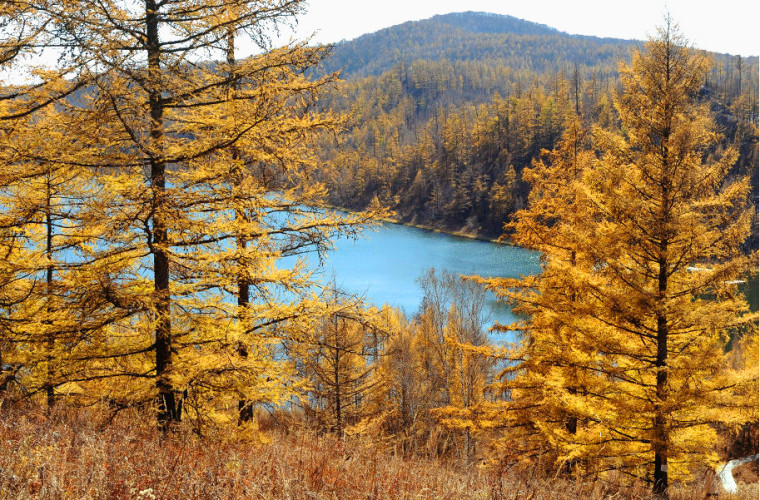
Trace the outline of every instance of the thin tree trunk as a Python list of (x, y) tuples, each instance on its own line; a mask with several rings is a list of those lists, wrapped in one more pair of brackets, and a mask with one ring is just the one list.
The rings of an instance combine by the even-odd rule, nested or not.
[(740, 54), (737, 58), (738, 81), (738, 91), (737, 98), (741, 96), (742, 92), (742, 59)]
[(2, 397), (6, 391), (7, 385), (12, 378), (10, 374), (6, 375), (4, 374), (5, 370), (4, 366), (2, 344), (0, 344), (0, 397)]
[[(237, 222), (247, 222), (246, 212), (238, 206), (240, 202), (238, 197), (243, 196), (241, 189), (243, 178), (243, 173), (235, 162), (239, 159), (239, 153), (236, 147), (232, 145), (231, 152), (234, 167), (233, 176), (233, 195), (235, 206), (235, 218)], [(229, 27), (227, 33), (227, 51), (226, 56), (229, 69), (229, 83), (228, 87), (230, 106), (234, 106), (234, 93), (237, 88), (235, 81), (234, 67), (236, 63), (235, 52), (235, 35), (233, 27)], [(237, 298), (238, 310), (238, 321), (243, 322), (247, 319), (247, 309), (250, 302), (250, 286), (246, 274), (246, 269), (240, 273), (238, 280), (238, 294)], [(238, 402), (238, 425), (253, 420), (253, 403), (241, 397)], [(246, 235), (242, 231), (238, 231), (236, 238), (236, 243), (238, 251), (241, 255), (245, 253), (247, 245)], [(247, 358), (249, 354), (247, 346), (242, 341), (238, 346), (238, 354), (243, 358)], [(247, 260), (243, 257), (239, 264), (245, 264)], [(246, 328), (245, 324), (241, 327)]]
[[(668, 440), (665, 411), (663, 405), (667, 399), (667, 365), (668, 343), (668, 331), (667, 318), (664, 313), (657, 313), (656, 394), (654, 425), (654, 480), (653, 491), (657, 497), (668, 498)], [(659, 295), (662, 299), (667, 291), (667, 263), (666, 258), (667, 242), (663, 241), (660, 246), (658, 286)]]
[(573, 81), (574, 87), (575, 107), (575, 111), (576, 115), (580, 116), (580, 75), (578, 63), (576, 62), (574, 65)]
[(335, 321), (334, 354), (333, 352), (334, 360), (334, 364), (333, 369), (334, 373), (335, 397), (335, 416), (336, 426), (335, 431), (339, 437), (342, 437), (341, 391), (340, 382), (340, 347), (338, 343), (339, 332), (338, 330), (339, 326), (337, 317), (336, 316)]
[(658, 252), (658, 300), (656, 317), (657, 327), (657, 348), (655, 365), (656, 373), (656, 395), (654, 409), (654, 456), (653, 493), (660, 498), (668, 499), (668, 444), (667, 415), (664, 406), (668, 398), (667, 389), (668, 376), (667, 371), (668, 345), (668, 323), (664, 307), (668, 286), (668, 242), (667, 227), (670, 217), (670, 171), (669, 138), (671, 131), (671, 109), (669, 104), (671, 75), (671, 39), (670, 34), (671, 22), (668, 16), (666, 24), (665, 83), (666, 81), (664, 110), (666, 122), (661, 134), (661, 204), (660, 224), (662, 229)]
[(158, 426), (166, 432), (172, 422), (179, 421), (179, 416), (173, 388), (169, 375), (173, 361), (171, 326), (171, 303), (168, 246), (168, 234), (165, 220), (166, 200), (166, 165), (161, 148), (164, 136), (163, 131), (163, 109), (161, 79), (160, 48), (158, 26), (158, 7), (155, 0), (146, 0), (146, 36), (148, 59), (150, 126), (151, 147), (150, 156), (150, 185), (153, 197), (152, 234), (152, 247), (154, 271), (154, 283), (156, 324), (155, 335), (156, 373), (158, 395)]
[[(565, 426), (567, 431), (572, 435), (576, 434), (578, 420), (576, 416), (570, 415), (566, 418)], [(577, 264), (577, 254), (576, 250), (571, 250), (570, 263), (572, 268), (575, 268)], [(571, 472), (573, 465), (578, 461), (574, 460), (567, 461), (568, 472)], [(573, 395), (577, 394), (577, 388), (573, 386), (568, 388), (568, 392)], [(574, 291), (571, 296), (571, 301), (576, 302), (577, 298)], [(577, 141), (574, 141), (576, 146), (575, 154), (577, 160)], [(575, 374), (577, 377), (577, 369)], [(576, 162), (574, 162), (575, 167)]]
[(46, 175), (45, 221), (46, 227), (46, 256), (48, 260), (48, 264), (46, 270), (46, 318), (44, 323), (49, 329), (47, 333), (46, 346), (47, 351), (46, 362), (47, 373), (46, 388), (47, 408), (50, 409), (55, 405), (55, 373), (54, 360), (55, 336), (52, 330), (52, 306), (51, 302), (52, 298), (53, 276), (54, 271), (52, 266), (53, 248), (52, 241), (53, 237), (51, 191), (51, 181), (49, 170)]

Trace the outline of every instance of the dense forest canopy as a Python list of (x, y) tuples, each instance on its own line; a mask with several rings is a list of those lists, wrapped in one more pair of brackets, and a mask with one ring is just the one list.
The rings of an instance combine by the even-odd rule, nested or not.
[(589, 66), (609, 64), (639, 42), (583, 36), (569, 35), (547, 26), (507, 16), (477, 12), (466, 12), (434, 16), (428, 20), (408, 22), (337, 44), (325, 66), (329, 70), (340, 70), (347, 79), (364, 76), (377, 76), (396, 63), (410, 63), (416, 59), (460, 61), (487, 61), (492, 65), (508, 66), (515, 69), (524, 68), (540, 72), (557, 67), (556, 61), (564, 61)]
[[(325, 65), (330, 70), (342, 69), (344, 80), (319, 101), (322, 107), (352, 114), (346, 136), (320, 144), (323, 162), (330, 166), (323, 175), (333, 204), (350, 209), (363, 209), (375, 200), (396, 210), (399, 220), (490, 237), (498, 236), (511, 213), (525, 205), (530, 187), (522, 181), (522, 172), (543, 149), (551, 150), (562, 133), (568, 112), (581, 114), (583, 122), (614, 125), (618, 119), (612, 102), (619, 88), (618, 64), (629, 59), (631, 50), (640, 46), (640, 42), (569, 35), (540, 25), (506, 16), (467, 12), (407, 23), (337, 44)], [(741, 151), (733, 172), (752, 175), (752, 196), (757, 196), (758, 58), (712, 54), (713, 65), (700, 90), (700, 98), (709, 103), (723, 137), (720, 148), (737, 143)]]

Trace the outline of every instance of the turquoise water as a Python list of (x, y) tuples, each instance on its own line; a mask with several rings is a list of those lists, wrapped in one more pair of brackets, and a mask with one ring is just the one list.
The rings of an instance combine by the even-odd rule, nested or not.
[[(540, 272), (538, 253), (521, 248), (465, 238), (395, 224), (385, 223), (378, 230), (365, 232), (362, 238), (355, 240), (342, 238), (335, 242), (336, 249), (329, 252), (325, 260), (322, 272), (327, 279), (334, 278), (337, 286), (345, 291), (361, 295), (368, 302), (379, 306), (385, 304), (401, 308), (409, 317), (417, 312), (422, 299), (422, 290), (416, 281), (421, 274), (431, 267), (465, 275), (476, 275), (490, 277), (516, 277)], [(488, 307), (491, 319), (507, 325), (516, 319), (507, 305), (496, 302), (495, 296), (488, 294)]]
[[(336, 248), (328, 253), (320, 271), (326, 280), (334, 279), (338, 287), (348, 292), (362, 296), (368, 303), (379, 306), (386, 304), (403, 309), (408, 316), (417, 314), (422, 298), (422, 290), (416, 281), (424, 271), (432, 267), (464, 275), (476, 275), (490, 277), (518, 277), (522, 275), (537, 274), (540, 270), (538, 253), (523, 248), (470, 239), (386, 222), (378, 230), (365, 232), (363, 237), (355, 240), (343, 238), (336, 241)], [(491, 322), (495, 320), (503, 324), (509, 324), (518, 319), (506, 304), (497, 302), (494, 296), (489, 293), (487, 303)], [(758, 277), (752, 277), (741, 288), (746, 295), (753, 311), (757, 311), (758, 295)]]

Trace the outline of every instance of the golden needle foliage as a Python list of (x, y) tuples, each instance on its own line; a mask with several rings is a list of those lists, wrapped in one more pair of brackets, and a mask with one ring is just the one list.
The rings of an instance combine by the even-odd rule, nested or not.
[(652, 481), (655, 494), (666, 496), (670, 479), (687, 477), (697, 468), (716, 461), (716, 425), (734, 426), (757, 419), (757, 316), (752, 314), (736, 283), (750, 274), (757, 257), (743, 255), (740, 246), (750, 232), (751, 210), (747, 203), (749, 180), (725, 177), (737, 154), (733, 150), (715, 151), (718, 136), (706, 105), (697, 97), (709, 65), (705, 56), (690, 48), (670, 23), (622, 70), (622, 90), (616, 101), (621, 130), (594, 130), (596, 157), (578, 140), (579, 124), (571, 124), (556, 149), (528, 173), (537, 197), (516, 217), (516, 240), (543, 252), (543, 274), (522, 281), (485, 280), (490, 288), (519, 304), (522, 311), (531, 315), (521, 327), (525, 338), (495, 390), (507, 392), (508, 400), (482, 406), (479, 418), (484, 428), (507, 426), (512, 429), (502, 444), (502, 453), (528, 458), (548, 452), (553, 459), (583, 474), (601, 474), (614, 469)]
[[(16, 381), (26, 390), (47, 390), (50, 405), (61, 391), (75, 391), (84, 403), (104, 398), (116, 409), (153, 400), (164, 430), (187, 414), (200, 432), (209, 423), (237, 422), (243, 407), (256, 403), (282, 403), (294, 393), (292, 361), (281, 354), (282, 338), (313, 330), (329, 308), (302, 253), (327, 249), (336, 235), (354, 232), (377, 214), (342, 215), (322, 208), (326, 191), (311, 179), (314, 163), (308, 144), (317, 133), (335, 128), (341, 119), (316, 109), (317, 94), (336, 77), (311, 78), (306, 74), (325, 56), (325, 48), (296, 43), (274, 49), (268, 45), (267, 30), (301, 12), (303, 1), (206, 1), (88, 2), (14, 2), (19, 23), (48, 19), (39, 26), (39, 46), (63, 46), (57, 69), (38, 74), (44, 85), (27, 85), (3, 102), (3, 115), (11, 125), (2, 138), (3, 283), (3, 353)], [(249, 38), (265, 49), (258, 55), (239, 61), (235, 55), (235, 39)], [(2, 61), (14, 64), (11, 52)]]
[[(25, 84), (10, 82), (0, 90), (0, 391), (55, 405), (57, 400), (106, 407), (112, 419), (149, 408), (164, 432), (184, 418), (198, 436), (217, 428), (257, 432), (255, 405), (282, 406), (341, 439), (362, 435), (406, 455), (457, 456), (466, 464), (477, 458), (480, 443), (491, 444), (501, 461), (549, 461), (575, 473), (619, 480), (624, 475), (652, 482), (654, 495), (667, 495), (670, 479), (686, 478), (702, 464), (716, 461), (716, 430), (757, 420), (757, 320), (736, 288), (757, 259), (739, 251), (751, 227), (747, 179), (728, 177), (737, 154), (723, 149), (700, 93), (708, 67), (705, 57), (689, 48), (670, 24), (621, 70), (622, 89), (600, 128), (590, 131), (579, 116), (578, 87), (574, 115), (566, 82), (550, 100), (544, 120), (548, 138), (564, 130), (553, 151), (543, 151), (523, 177), (533, 187), (528, 205), (509, 226), (515, 242), (542, 252), (543, 274), (521, 280), (481, 279), (498, 296), (515, 302), (526, 320), (509, 328), (521, 330), (523, 343), (508, 350), (489, 345), (483, 327), (484, 291), (456, 276), (430, 271), (419, 280), (425, 296), (419, 313), (411, 322), (392, 309), (366, 310), (356, 298), (343, 299), (320, 283), (303, 254), (328, 250), (335, 236), (356, 233), (360, 225), (383, 215), (377, 196), (369, 212), (347, 215), (327, 210), (311, 146), (320, 133), (337, 129), (343, 120), (322, 109), (319, 96), (336, 76), (310, 77), (327, 50), (298, 43), (271, 48), (266, 31), (301, 12), (302, 0), (101, 0), (19, 1), (0, 4), (0, 66), (21, 72), (23, 58), (43, 49), (59, 50), (55, 69), (32, 69)], [(489, 193), (482, 179), (471, 179), (481, 207), (504, 214), (516, 206), (517, 171), (510, 167)], [(465, 164), (467, 121), (452, 115), (441, 135), (446, 167)], [(528, 137), (534, 125), (528, 100), (513, 99), (514, 110), (478, 127), (484, 138), (518, 115), (517, 137)], [(456, 200), (448, 204), (440, 188), (428, 199), (436, 214), (463, 214), (473, 206), (466, 183), (449, 183)], [(509, 165), (508, 141), (482, 144), (489, 160)], [(241, 60), (235, 48), (243, 37), (259, 46), (261, 53)], [(494, 357), (505, 358), (501, 378), (486, 391)], [(419, 161), (430, 163), (434, 135), (427, 134)], [(372, 159), (366, 167), (381, 172), (381, 164)], [(538, 147), (522, 144), (524, 157)]]

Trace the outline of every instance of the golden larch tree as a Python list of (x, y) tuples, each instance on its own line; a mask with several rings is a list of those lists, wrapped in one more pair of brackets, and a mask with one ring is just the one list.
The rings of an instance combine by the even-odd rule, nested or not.
[[(287, 392), (290, 362), (277, 355), (277, 342), (289, 330), (302, 331), (298, 323), (310, 324), (325, 308), (310, 268), (299, 255), (310, 250), (325, 251), (335, 235), (354, 231), (369, 215), (342, 215), (321, 208), (327, 192), (311, 180), (314, 163), (307, 144), (318, 131), (333, 128), (339, 120), (315, 108), (318, 92), (335, 77), (311, 78), (309, 73), (327, 53), (325, 48), (298, 43), (271, 49), (266, 31), (302, 12), (303, 1), (162, 2), (48, 2), (43, 7), (63, 51), (58, 65), (78, 68), (78, 82), (88, 82), (81, 92), (61, 104), (79, 121), (64, 132), (74, 139), (64, 159), (54, 160), (89, 172), (97, 192), (80, 207), (87, 215), (87, 234), (98, 235), (87, 247), (103, 297), (123, 315), (95, 340), (103, 354), (88, 367), (93, 375), (86, 391), (108, 399), (117, 408), (156, 397), (159, 425), (166, 430), (186, 412), (200, 422), (248, 419), (253, 401), (280, 402)], [(243, 60), (235, 58), (235, 38), (244, 36), (259, 44), (262, 53)]]
[[(524, 324), (523, 348), (499, 388), (512, 393), (504, 415), (516, 415), (507, 424), (526, 423), (534, 429), (540, 445), (552, 450), (557, 460), (576, 463), (580, 472), (596, 474), (615, 469), (651, 481), (655, 494), (666, 497), (671, 478), (687, 478), (696, 466), (716, 461), (716, 425), (737, 425), (757, 418), (757, 360), (756, 319), (736, 285), (752, 271), (756, 258), (741, 253), (741, 245), (750, 233), (749, 181), (726, 176), (737, 155), (733, 150), (717, 151), (718, 136), (707, 104), (698, 98), (709, 64), (705, 56), (690, 47), (669, 22), (621, 71), (622, 89), (615, 101), (622, 129), (594, 131), (598, 158), (589, 157), (578, 180), (559, 188), (570, 205), (552, 209), (558, 217), (540, 220), (542, 202), (535, 202), (517, 225), (518, 239), (548, 238), (538, 246), (544, 256), (542, 275), (519, 284), (499, 279), (488, 282), (493, 289), (524, 305), (533, 314)], [(492, 412), (484, 412), (484, 425), (506, 421)], [(531, 404), (520, 404), (531, 391)]]
[[(522, 332), (522, 342), (508, 353), (508, 357), (519, 362), (506, 363), (499, 378), (505, 382), (496, 384), (490, 389), (497, 397), (480, 405), (478, 410), (481, 427), (486, 430), (503, 425), (505, 415), (512, 430), (503, 443), (498, 438), (490, 444), (502, 455), (502, 459), (529, 462), (541, 456), (559, 460), (565, 446), (572, 441), (578, 426), (578, 418), (567, 399), (585, 390), (587, 373), (579, 367), (585, 355), (580, 347), (574, 313), (583, 300), (583, 291), (577, 284), (574, 277), (587, 262), (580, 250), (585, 241), (593, 237), (588, 226), (590, 208), (581, 183), (586, 168), (594, 161), (590, 131), (575, 113), (567, 112), (563, 133), (553, 151), (543, 150), (532, 166), (523, 172), (523, 179), (532, 185), (528, 207), (517, 212), (513, 221), (505, 226), (509, 232), (501, 238), (541, 252), (542, 274), (524, 280), (504, 278), (481, 280), (502, 299), (515, 301), (516, 312), (529, 319), (525, 323), (496, 326), (500, 330)], [(508, 401), (498, 396), (506, 394)]]

